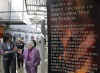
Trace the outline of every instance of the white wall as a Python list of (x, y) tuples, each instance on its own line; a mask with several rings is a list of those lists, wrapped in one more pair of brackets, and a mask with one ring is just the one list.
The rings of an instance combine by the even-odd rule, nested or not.
[(0, 0), (0, 18), (3, 19), (9, 19), (9, 17), (10, 15), (12, 19), (22, 19), (23, 12), (22, 14), (21, 12), (17, 13), (19, 12), (15, 13), (17, 12), (11, 13), (11, 16), (10, 13), (6, 12), (2, 12), (1, 14), (1, 11), (9, 11), (10, 9), (14, 11), (23, 11), (23, 1), (25, 0)]
[[(2, 11), (8, 11), (8, 0), (0, 0), (0, 12), (1, 12)], [(2, 12), (3, 13), (0, 13), (0, 18), (1, 19), (8, 19), (8, 13), (6, 13)]]

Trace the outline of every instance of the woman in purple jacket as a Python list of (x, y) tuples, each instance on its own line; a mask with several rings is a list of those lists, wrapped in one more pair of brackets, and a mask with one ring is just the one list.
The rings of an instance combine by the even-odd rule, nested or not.
[(24, 56), (24, 60), (27, 73), (37, 73), (37, 68), (40, 63), (40, 55), (38, 49), (34, 48), (36, 47), (36, 42), (35, 41), (31, 41), (29, 42), (28, 43), (28, 49), (25, 49), (23, 54)]

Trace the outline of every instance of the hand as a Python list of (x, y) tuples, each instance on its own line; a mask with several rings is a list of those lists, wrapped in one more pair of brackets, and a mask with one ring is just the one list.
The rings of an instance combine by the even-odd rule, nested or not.
[(3, 52), (6, 54), (9, 52), (7, 51)]
[(28, 65), (32, 65), (31, 61), (27, 61), (26, 64)]
[(22, 50), (20, 48), (18, 51), (19, 54), (22, 54)]

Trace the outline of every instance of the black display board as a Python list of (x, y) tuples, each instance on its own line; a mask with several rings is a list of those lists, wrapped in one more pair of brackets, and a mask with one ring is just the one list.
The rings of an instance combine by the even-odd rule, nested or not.
[(100, 4), (99, 0), (47, 0), (47, 4), (48, 10), (47, 8), (48, 22), (48, 73), (100, 73), (99, 68), (100, 70), (100, 64), (99, 66), (100, 58), (100, 31), (99, 33), (100, 25)]

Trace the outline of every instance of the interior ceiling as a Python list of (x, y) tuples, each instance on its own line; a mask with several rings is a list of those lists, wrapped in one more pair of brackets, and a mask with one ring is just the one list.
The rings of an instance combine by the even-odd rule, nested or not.
[(46, 4), (46, 0), (25, 0), (26, 11), (27, 11), (28, 16), (30, 16), (30, 19), (32, 23), (38, 23), (42, 20), (46, 20), (47, 18), (47, 11)]
[(41, 24), (42, 19), (43, 20), (46, 20), (47, 22), (47, 13), (46, 0), (0, 0), (0, 23), (3, 23), (7, 24), (5, 23), (10, 24)]

